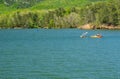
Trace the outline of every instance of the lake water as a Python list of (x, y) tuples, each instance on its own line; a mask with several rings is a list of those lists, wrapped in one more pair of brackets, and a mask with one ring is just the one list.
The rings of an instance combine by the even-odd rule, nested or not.
[[(69, 29), (39, 29), (10, 29), (6, 30), (1, 28), (0, 33), (0, 79), (120, 79), (120, 31), (118, 30), (89, 30)], [(80, 35), (84, 32), (88, 31), (88, 36), (98, 33), (100, 33), (105, 37), (98, 39), (94, 39), (89, 37), (85, 38), (80, 38)]]

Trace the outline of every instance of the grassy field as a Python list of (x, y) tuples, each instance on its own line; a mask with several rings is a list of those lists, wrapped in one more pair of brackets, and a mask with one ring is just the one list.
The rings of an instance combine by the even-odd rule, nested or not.
[(76, 7), (81, 7), (86, 5), (87, 4), (92, 3), (90, 2), (103, 1), (108, 1), (106, 0), (46, 0), (30, 8), (35, 9), (55, 9), (61, 7), (65, 8)]
[[(33, 10), (41, 10), (56, 9), (61, 7), (64, 8), (79, 7), (77, 8), (84, 6), (93, 2), (102, 1), (109, 1), (107, 0), (44, 0), (42, 1), (38, 3), (37, 3), (31, 7), (31, 6), (26, 9)], [(10, 12), (18, 10), (18, 7), (17, 9), (18, 5), (14, 4), (10, 6), (6, 6), (5, 4), (0, 4), (0, 14), (10, 13)], [(23, 7), (22, 9), (24, 9)]]
[(33, 9), (55, 9), (61, 7), (67, 8), (74, 7), (79, 7), (89, 3), (91, 1), (85, 0), (54, 0), (50, 1), (52, 0), (48, 1), (50, 0), (46, 0), (30, 8)]

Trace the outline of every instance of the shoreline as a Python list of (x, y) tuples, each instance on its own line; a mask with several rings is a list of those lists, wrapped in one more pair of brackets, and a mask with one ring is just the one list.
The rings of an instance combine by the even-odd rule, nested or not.
[(109, 25), (105, 25), (105, 24), (97, 26), (90, 24), (86, 24), (78, 27), (72, 28), (56, 28), (52, 27), (54, 28), (44, 27), (32, 28), (28, 28), (18, 27), (8, 28), (4, 27), (0, 27), (0, 29), (74, 29), (87, 30), (120, 30), (120, 26)]

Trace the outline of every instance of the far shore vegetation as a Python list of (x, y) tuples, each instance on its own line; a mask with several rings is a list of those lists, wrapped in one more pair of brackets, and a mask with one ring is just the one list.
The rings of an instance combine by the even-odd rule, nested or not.
[(17, 0), (9, 1), (11, 0), (0, 0), (0, 28), (80, 28), (85, 25), (89, 25), (91, 28), (89, 29), (109, 29), (109, 27), (113, 29), (116, 28), (116, 29), (120, 29), (120, 0), (28, 0), (30, 1), (26, 0), (21, 1)]

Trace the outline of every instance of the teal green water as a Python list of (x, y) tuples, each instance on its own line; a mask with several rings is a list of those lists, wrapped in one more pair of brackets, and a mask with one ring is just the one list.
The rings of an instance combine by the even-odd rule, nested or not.
[[(88, 30), (68, 29), (61, 29), (57, 30), (53, 29), (35, 29), (13, 30), (7, 29), (9, 30), (0, 30), (0, 79), (120, 79), (120, 31), (116, 30), (115, 31), (111, 30)], [(87, 38), (80, 38), (80, 35), (87, 30), (89, 36), (97, 33), (101, 33), (104, 37), (99, 39)]]

